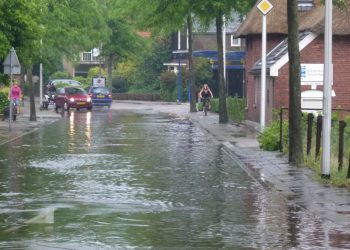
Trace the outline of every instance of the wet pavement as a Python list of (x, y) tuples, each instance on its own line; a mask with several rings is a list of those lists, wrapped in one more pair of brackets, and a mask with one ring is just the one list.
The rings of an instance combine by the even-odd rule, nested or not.
[[(7, 193), (6, 201), (15, 203), (2, 205), (2, 218), (17, 225), (12, 216), (7, 217), (10, 209), (14, 213), (33, 213), (47, 203), (51, 204), (50, 208), (59, 212), (55, 213), (55, 227), (45, 226), (31, 226), (31, 230), (11, 236), (19, 242), (25, 238), (25, 243), (18, 245), (18, 249), (55, 249), (57, 242), (66, 243), (60, 246), (69, 249), (97, 249), (108, 249), (138, 247), (150, 248), (157, 247), (180, 249), (184, 248), (229, 249), (350, 249), (350, 194), (346, 189), (330, 187), (314, 181), (310, 170), (288, 165), (287, 159), (276, 152), (267, 152), (259, 149), (254, 130), (242, 124), (218, 124), (218, 115), (211, 113), (205, 117), (202, 112), (190, 113), (188, 104), (137, 102), (115, 102), (110, 111), (77, 114), (63, 118), (51, 110), (37, 112), (39, 122), (28, 122), (28, 110), (24, 107), (23, 112), (8, 134), (8, 124), (0, 122), (0, 147), (4, 152), (9, 144), (14, 150), (12, 161), (22, 159), (21, 152), (28, 151), (25, 155), (40, 154), (40, 159), (23, 159), (33, 166), (40, 166), (26, 173), (21, 173), (18, 178), (29, 175), (33, 177), (23, 184), (26, 188)], [(47, 178), (50, 194), (55, 189), (54, 195), (44, 196), (39, 199), (37, 195), (46, 193), (39, 190), (43, 181), (34, 177), (40, 174)], [(57, 187), (54, 179), (68, 177), (67, 187)], [(106, 132), (100, 137), (93, 136), (99, 127)], [(33, 141), (46, 149), (31, 148)], [(115, 156), (109, 154), (118, 148), (123, 152)], [(137, 163), (132, 161), (134, 154), (141, 154)], [(55, 232), (56, 238), (42, 236), (43, 231), (50, 235)], [(9, 233), (22, 230), (12, 226)], [(71, 138), (81, 140), (80, 144), (72, 143)], [(108, 127), (109, 122), (118, 126)], [(88, 191), (92, 185), (95, 192)], [(104, 119), (95, 119), (99, 114)], [(5, 177), (2, 186), (7, 186)], [(34, 234), (42, 235), (38, 240)], [(67, 221), (81, 221), (75, 224)], [(119, 189), (114, 189), (115, 181)], [(27, 216), (18, 216), (21, 220)], [(3, 162), (2, 167), (9, 165)]]

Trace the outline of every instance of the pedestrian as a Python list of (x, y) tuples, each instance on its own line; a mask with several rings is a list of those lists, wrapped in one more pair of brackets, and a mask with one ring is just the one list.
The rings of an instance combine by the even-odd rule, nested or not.
[(15, 105), (17, 110), (17, 114), (18, 114), (20, 110), (19, 111), (19, 106), (22, 96), (22, 91), (18, 84), (19, 83), (15, 80), (11, 89), (10, 89), (8, 98), (10, 101), (12, 100), (14, 104)]

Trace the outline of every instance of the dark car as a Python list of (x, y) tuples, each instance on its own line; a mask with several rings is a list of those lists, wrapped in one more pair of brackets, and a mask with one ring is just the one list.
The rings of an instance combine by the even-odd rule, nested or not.
[(84, 89), (83, 89), (79, 87), (66, 87), (62, 88), (58, 88), (56, 92), (55, 99), (56, 108), (55, 106), (56, 112), (57, 112), (59, 108), (63, 108), (65, 110), (69, 111), (70, 108), (75, 108), (78, 110), (81, 108), (86, 108), (89, 110), (93, 109), (92, 108), (92, 103), (91, 98)]
[(112, 103), (112, 95), (108, 88), (104, 87), (92, 86), (88, 88), (88, 94), (89, 94), (92, 100), (93, 105), (96, 106), (108, 106), (108, 108), (110, 108)]

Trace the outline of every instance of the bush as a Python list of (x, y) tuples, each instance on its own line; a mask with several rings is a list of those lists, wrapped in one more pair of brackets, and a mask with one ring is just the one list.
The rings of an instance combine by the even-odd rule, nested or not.
[(91, 86), (92, 84), (92, 83), (88, 81), (88, 79), (82, 76), (77, 76), (73, 78), (75, 80), (81, 83), (84, 88), (87, 87)]
[[(259, 135), (258, 140), (260, 147), (261, 148), (268, 151), (275, 151), (279, 149), (280, 138), (280, 122), (278, 121), (273, 121), (270, 126), (265, 128), (263, 132)], [(283, 143), (286, 143), (288, 140), (288, 124), (287, 120), (282, 122), (283, 136)]]
[(51, 75), (50, 78), (53, 79), (70, 79), (71, 77), (69, 73), (65, 71), (57, 71)]
[[(245, 99), (240, 98), (236, 97), (229, 97), (225, 100), (227, 101), (227, 105), (228, 117), (231, 121), (240, 122), (244, 120), (245, 118)], [(211, 111), (218, 113), (219, 113), (219, 99), (217, 98), (212, 98), (211, 101)], [(203, 105), (199, 104), (199, 110), (202, 110), (202, 106)]]
[(4, 91), (6, 90), (2, 90), (0, 93), (0, 111), (1, 115), (3, 113), (3, 109), (7, 106), (9, 106), (8, 94), (8, 90), (10, 89), (6, 88), (7, 90), (7, 92)]
[(236, 97), (229, 97), (227, 98), (227, 102), (228, 116), (231, 121), (240, 122), (244, 120), (245, 118), (245, 109), (246, 103), (245, 99), (234, 96)]
[(174, 72), (166, 71), (164, 72), (162, 72), (160, 76), (160, 96), (162, 100), (169, 101), (175, 101), (176, 97), (176, 92), (175, 94), (176, 87), (175, 89), (176, 84), (176, 80), (177, 76), (176, 75)]

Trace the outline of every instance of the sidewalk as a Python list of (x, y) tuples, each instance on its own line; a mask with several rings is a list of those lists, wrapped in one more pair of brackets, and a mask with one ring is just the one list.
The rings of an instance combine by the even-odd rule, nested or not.
[(342, 227), (345, 231), (349, 232), (348, 238), (350, 235), (350, 193), (347, 189), (333, 187), (319, 183), (313, 179), (314, 174), (310, 169), (289, 165), (287, 157), (278, 152), (263, 151), (259, 147), (257, 140), (258, 133), (252, 128), (246, 125), (233, 123), (223, 125), (218, 123), (219, 119), (218, 114), (210, 113), (205, 117), (202, 112), (188, 114), (190, 120), (213, 136), (219, 142), (224, 146), (226, 152), (230, 154), (250, 176), (263, 185), (266, 189), (275, 191), (280, 193), (282, 198), (284, 198), (289, 204), (294, 205), (311, 212), (316, 216)]
[(10, 128), (8, 120), (2, 121), (0, 119), (0, 145), (13, 140), (26, 134), (38, 129), (42, 126), (50, 123), (60, 118), (60, 114), (57, 114), (51, 106), (48, 110), (40, 110), (39, 98), (35, 98), (36, 104), (36, 115), (37, 121), (29, 121), (30, 111), (29, 98), (25, 96), (24, 101), (24, 106), (20, 106), (20, 113), (17, 115), (16, 120), (11, 122), (11, 130)]

